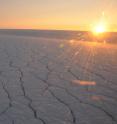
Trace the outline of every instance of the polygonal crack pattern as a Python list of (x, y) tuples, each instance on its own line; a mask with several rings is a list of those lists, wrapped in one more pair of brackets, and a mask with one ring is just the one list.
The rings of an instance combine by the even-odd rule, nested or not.
[(117, 75), (117, 46), (108, 44), (102, 47), (90, 45), (85, 43), (81, 43), (78, 41), (74, 44), (67, 40), (63, 40), (39, 38), (31, 38), (27, 37), (15, 36), (0, 35), (0, 124), (117, 124)]

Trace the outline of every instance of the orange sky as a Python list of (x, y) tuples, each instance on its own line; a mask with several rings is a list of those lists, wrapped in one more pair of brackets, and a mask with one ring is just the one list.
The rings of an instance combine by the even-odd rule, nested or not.
[(102, 12), (105, 12), (105, 19), (108, 25), (108, 29), (112, 31), (117, 31), (117, 0), (5, 0), (0, 2), (0, 28), (18, 28), (23, 29), (21, 28), (36, 29), (58, 29), (77, 30), (90, 30), (90, 26), (93, 24), (97, 23), (100, 19), (102, 15)]

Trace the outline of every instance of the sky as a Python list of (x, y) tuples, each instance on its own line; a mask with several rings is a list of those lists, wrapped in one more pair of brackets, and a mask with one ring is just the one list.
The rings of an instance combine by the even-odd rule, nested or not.
[(102, 13), (104, 13), (105, 18), (106, 22), (108, 25), (108, 29), (112, 31), (117, 31), (117, 0), (0, 0), (0, 29), (4, 28), (21, 29), (52, 29), (71, 30), (89, 30), (92, 25), (97, 23), (100, 19), (102, 17)]

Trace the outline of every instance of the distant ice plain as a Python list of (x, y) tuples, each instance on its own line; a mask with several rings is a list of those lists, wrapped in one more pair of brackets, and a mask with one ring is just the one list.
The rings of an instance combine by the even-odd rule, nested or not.
[(86, 41), (86, 34), (84, 38), (84, 33), (80, 32), (53, 31), (49, 31), (23, 30), (0, 30), (0, 124), (117, 124), (117, 45), (116, 32), (109, 38), (111, 42), (104, 43), (90, 42), (89, 36)]

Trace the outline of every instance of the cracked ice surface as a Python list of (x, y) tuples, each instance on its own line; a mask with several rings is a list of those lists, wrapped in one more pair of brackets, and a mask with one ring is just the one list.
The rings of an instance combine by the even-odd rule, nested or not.
[(78, 41), (72, 41), (64, 40), (28, 37), (21, 36), (5, 35), (0, 35), (0, 124), (117, 124), (117, 46), (110, 44), (99, 44), (85, 43)]

